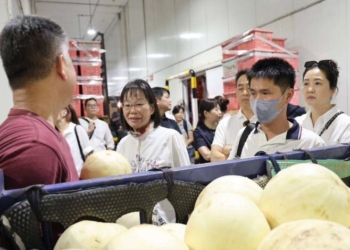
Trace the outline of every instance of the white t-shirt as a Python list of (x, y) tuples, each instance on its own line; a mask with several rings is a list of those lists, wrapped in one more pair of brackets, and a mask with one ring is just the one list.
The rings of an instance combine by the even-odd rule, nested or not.
[[(256, 126), (250, 134), (247, 139), (242, 150), (241, 158), (253, 157), (258, 151), (263, 151), (268, 154), (272, 154), (278, 152), (290, 152), (297, 149), (308, 149), (322, 147), (326, 146), (325, 142), (317, 134), (302, 127), (297, 121), (293, 119), (288, 120), (293, 123), (292, 127), (287, 131), (267, 141), (266, 135), (260, 128), (259, 122), (256, 123)], [(242, 128), (239, 133), (230, 153), (228, 159), (232, 159), (235, 158), (239, 142), (239, 139), (244, 131), (245, 128)]]
[(159, 168), (167, 166), (172, 167), (187, 166), (191, 165), (184, 141), (180, 134), (175, 130), (166, 128), (159, 126), (154, 129), (152, 123), (149, 128), (145, 133), (138, 137), (131, 134), (129, 134), (122, 139), (118, 144), (117, 151), (126, 157), (130, 162), (133, 172), (144, 172), (154, 168)]
[[(327, 145), (337, 145), (343, 143), (350, 143), (350, 117), (343, 113), (338, 116), (331, 124), (328, 129), (325, 130), (321, 136), (321, 138), (325, 141)], [(324, 128), (327, 123), (336, 113), (340, 111), (335, 104), (331, 109), (317, 119), (315, 125), (312, 124), (311, 115), (311, 111), (309, 111), (305, 114), (295, 119), (305, 128), (314, 132), (319, 135)]]
[[(86, 117), (86, 119), (90, 121), (95, 123), (95, 129), (91, 138), (90, 139), (91, 144), (95, 152), (99, 151), (106, 150), (106, 147), (114, 149), (114, 144), (113, 137), (111, 133), (110, 129), (107, 123), (99, 119), (92, 120), (92, 119)], [(88, 122), (81, 118), (78, 119), (80, 123), (87, 132), (89, 125), (89, 123)]]
[[(144, 172), (154, 168), (187, 166), (191, 165), (186, 146), (182, 137), (176, 130), (166, 128), (159, 126), (155, 129), (152, 123), (146, 132), (139, 137), (129, 134), (120, 141), (117, 147), (117, 151), (126, 157), (129, 161), (131, 165), (133, 173), (138, 172)], [(160, 225), (168, 223), (175, 223), (175, 212), (169, 201), (166, 199), (157, 203), (153, 211), (153, 224)]]
[[(217, 145), (223, 148), (226, 145), (233, 145), (238, 134), (240, 130), (244, 127), (243, 124), (247, 119), (241, 111), (241, 109), (240, 109), (237, 114), (235, 114), (231, 116), (223, 118), (219, 123), (216, 129), (215, 134), (215, 136), (212, 145)], [(254, 115), (250, 120), (251, 123), (256, 123), (257, 121), (256, 117)]]
[(84, 156), (87, 156), (93, 149), (91, 145), (87, 134), (83, 127), (70, 122), (67, 128), (63, 133), (63, 136), (66, 140), (70, 148), (71, 153), (77, 170), (79, 177), (84, 163), (82, 159), (80, 151), (74, 129), (76, 128), (77, 133), (79, 140)]

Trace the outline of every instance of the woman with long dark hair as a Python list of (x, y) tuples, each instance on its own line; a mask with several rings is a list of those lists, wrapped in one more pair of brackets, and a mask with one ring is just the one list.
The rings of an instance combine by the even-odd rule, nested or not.
[(213, 141), (215, 133), (216, 128), (221, 118), (221, 112), (220, 107), (216, 99), (204, 99), (200, 102), (199, 109), (199, 120), (196, 128), (194, 131), (194, 141), (195, 149), (199, 152), (200, 158), (200, 163), (206, 163), (210, 161), (211, 151), (211, 145)]
[(80, 125), (79, 120), (76, 113), (74, 109), (71, 105), (69, 105), (60, 111), (56, 124), (57, 127), (67, 142), (70, 147), (70, 149), (79, 177), (85, 160), (87, 156), (93, 152), (93, 149), (91, 145), (87, 134), (83, 127)]

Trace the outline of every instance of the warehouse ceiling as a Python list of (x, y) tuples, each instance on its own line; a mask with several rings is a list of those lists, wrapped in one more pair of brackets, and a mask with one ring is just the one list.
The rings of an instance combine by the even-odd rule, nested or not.
[(50, 18), (62, 26), (65, 30), (70, 38), (75, 39), (91, 40), (94, 36), (87, 34), (90, 22), (93, 29), (104, 34), (106, 32), (115, 18), (117, 18), (122, 9), (129, 0), (35, 0), (32, 1), (34, 13), (37, 15), (48, 17)]

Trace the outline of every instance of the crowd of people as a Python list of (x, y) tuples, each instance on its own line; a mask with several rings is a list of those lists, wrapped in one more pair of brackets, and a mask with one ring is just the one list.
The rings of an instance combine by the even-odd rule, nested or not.
[[(199, 155), (199, 163), (217, 162), (255, 156), (256, 152), (263, 151), (269, 154), (279, 152), (287, 152), (298, 149), (309, 149), (350, 142), (350, 117), (340, 110), (333, 102), (337, 92), (339, 72), (337, 63), (333, 60), (311, 61), (305, 62), (302, 83), (302, 94), (310, 109), (306, 112), (303, 108), (290, 104), (294, 94), (295, 70), (287, 61), (279, 58), (267, 58), (258, 61), (249, 69), (239, 71), (236, 75), (236, 95), (240, 108), (236, 114), (230, 114), (228, 108), (229, 101), (221, 96), (200, 100), (198, 124), (191, 124), (185, 117), (185, 108), (183, 104), (172, 107), (169, 90), (159, 87), (152, 88), (146, 81), (139, 79), (131, 81), (123, 88), (120, 98), (121, 105), (111, 116), (112, 133), (108, 124), (97, 117), (99, 110), (96, 98), (85, 99), (84, 106), (86, 117), (78, 118), (74, 108), (70, 105), (76, 82), (76, 76), (74, 66), (68, 52), (68, 38), (61, 27), (49, 19), (36, 16), (24, 16), (11, 19), (0, 33), (0, 54), (13, 96), (13, 105), (6, 120), (0, 125), (0, 168), (4, 173), (5, 189), (23, 188), (35, 184), (50, 184), (74, 181), (78, 181), (85, 159), (95, 152), (103, 150), (116, 150), (129, 160), (133, 174), (167, 167), (191, 166), (195, 163), (196, 150)], [(155, 211), (156, 221), (161, 224), (175, 220), (175, 216), (169, 201), (165, 200), (158, 203)], [(117, 136), (116, 131), (127, 131), (116, 147), (113, 138)], [(171, 120), (166, 114), (170, 110), (175, 118)]]
[[(301, 107), (290, 104), (294, 94), (295, 70), (287, 61), (279, 58), (268, 58), (259, 60), (249, 69), (239, 71), (236, 75), (236, 95), (240, 108), (236, 114), (230, 114), (227, 107), (229, 101), (221, 96), (203, 99), (199, 104), (198, 124), (191, 124), (185, 117), (185, 109), (183, 105), (177, 105), (172, 108), (169, 90), (159, 87), (151, 88), (146, 81), (139, 79), (131, 81), (123, 88), (120, 98), (121, 105), (111, 116), (112, 133), (108, 124), (97, 117), (99, 111), (96, 98), (85, 99), (84, 106), (86, 117), (78, 118), (74, 108), (70, 105), (76, 82), (76, 73), (68, 51), (68, 37), (60, 26), (51, 20), (36, 16), (24, 16), (11, 19), (0, 33), (0, 55), (13, 95), (13, 105), (6, 120), (0, 125), (0, 168), (4, 173), (5, 189), (23, 188), (35, 184), (51, 184), (78, 181), (85, 159), (95, 152), (103, 150), (115, 150), (123, 155), (130, 163), (133, 174), (168, 167), (192, 166), (195, 162), (195, 150), (199, 155), (199, 163), (217, 162), (255, 156), (260, 150), (270, 154), (278, 152), (287, 152), (299, 149), (309, 149), (350, 142), (350, 117), (339, 109), (333, 102), (338, 90), (338, 82), (339, 72), (337, 63), (332, 60), (311, 61), (305, 62), (302, 83), (302, 94), (310, 110), (306, 111)], [(167, 199), (158, 203), (154, 211), (155, 221), (160, 224), (175, 221), (175, 212)], [(126, 131), (116, 148), (113, 138), (117, 132)], [(170, 110), (175, 118), (171, 120), (166, 114)]]
[[(305, 63), (305, 70), (303, 74), (302, 93), (306, 102), (311, 107), (309, 111), (289, 103), (294, 96), (295, 71), (289, 63), (280, 58), (268, 58), (260, 60), (249, 69), (239, 71), (236, 76), (236, 95), (240, 108), (237, 113), (230, 115), (227, 108), (228, 100), (221, 96), (203, 99), (199, 104), (198, 124), (192, 124), (185, 119), (185, 109), (183, 105), (171, 106), (170, 93), (167, 89), (159, 87), (151, 88), (147, 82), (139, 79), (129, 82), (123, 89), (120, 97), (121, 107), (112, 115), (111, 120), (116, 130), (122, 129), (128, 132), (115, 148), (109, 124), (97, 118), (98, 106), (95, 98), (86, 99), (84, 105), (86, 117), (78, 118), (70, 103), (72, 98), (76, 80), (75, 70), (68, 52), (68, 38), (60, 26), (48, 19), (35, 16), (23, 16), (11, 19), (2, 30), (0, 37), (0, 53), (5, 71), (13, 94), (14, 105), (7, 118), (0, 126), (0, 167), (5, 173), (5, 189), (21, 188), (34, 184), (48, 184), (79, 180), (79, 175), (84, 162), (89, 155), (101, 150), (116, 150), (129, 160), (134, 173), (167, 167), (189, 166), (195, 164), (195, 150), (199, 153), (199, 163), (215, 162), (254, 156), (259, 150), (267, 153), (286, 152), (301, 148), (306, 149), (350, 142), (350, 117), (339, 110), (333, 101), (338, 90), (337, 83), (339, 75), (337, 63), (333, 60), (311, 61)], [(165, 114), (171, 111), (175, 119), (170, 119)]]

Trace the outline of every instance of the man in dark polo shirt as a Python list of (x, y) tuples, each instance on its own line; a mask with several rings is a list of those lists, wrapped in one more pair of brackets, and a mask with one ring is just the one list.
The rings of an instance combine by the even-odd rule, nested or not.
[(168, 128), (173, 129), (177, 131), (181, 134), (182, 134), (180, 129), (178, 125), (175, 120), (167, 118), (165, 114), (166, 112), (171, 110), (171, 105), (170, 94), (169, 90), (166, 89), (161, 87), (153, 87), (152, 90), (154, 94), (157, 101), (158, 109), (159, 109), (162, 120), (161, 126)]
[(35, 184), (51, 184), (78, 180), (78, 175), (67, 142), (55, 127), (55, 122), (59, 112), (71, 102), (76, 82), (75, 70), (68, 52), (68, 38), (60, 26), (48, 19), (35, 16), (22, 16), (10, 20), (0, 34), (0, 54), (9, 83), (13, 93), (14, 106), (10, 111), (8, 117), (0, 126), (0, 169), (4, 170), (5, 182), (5, 189), (11, 189), (20, 188)]

